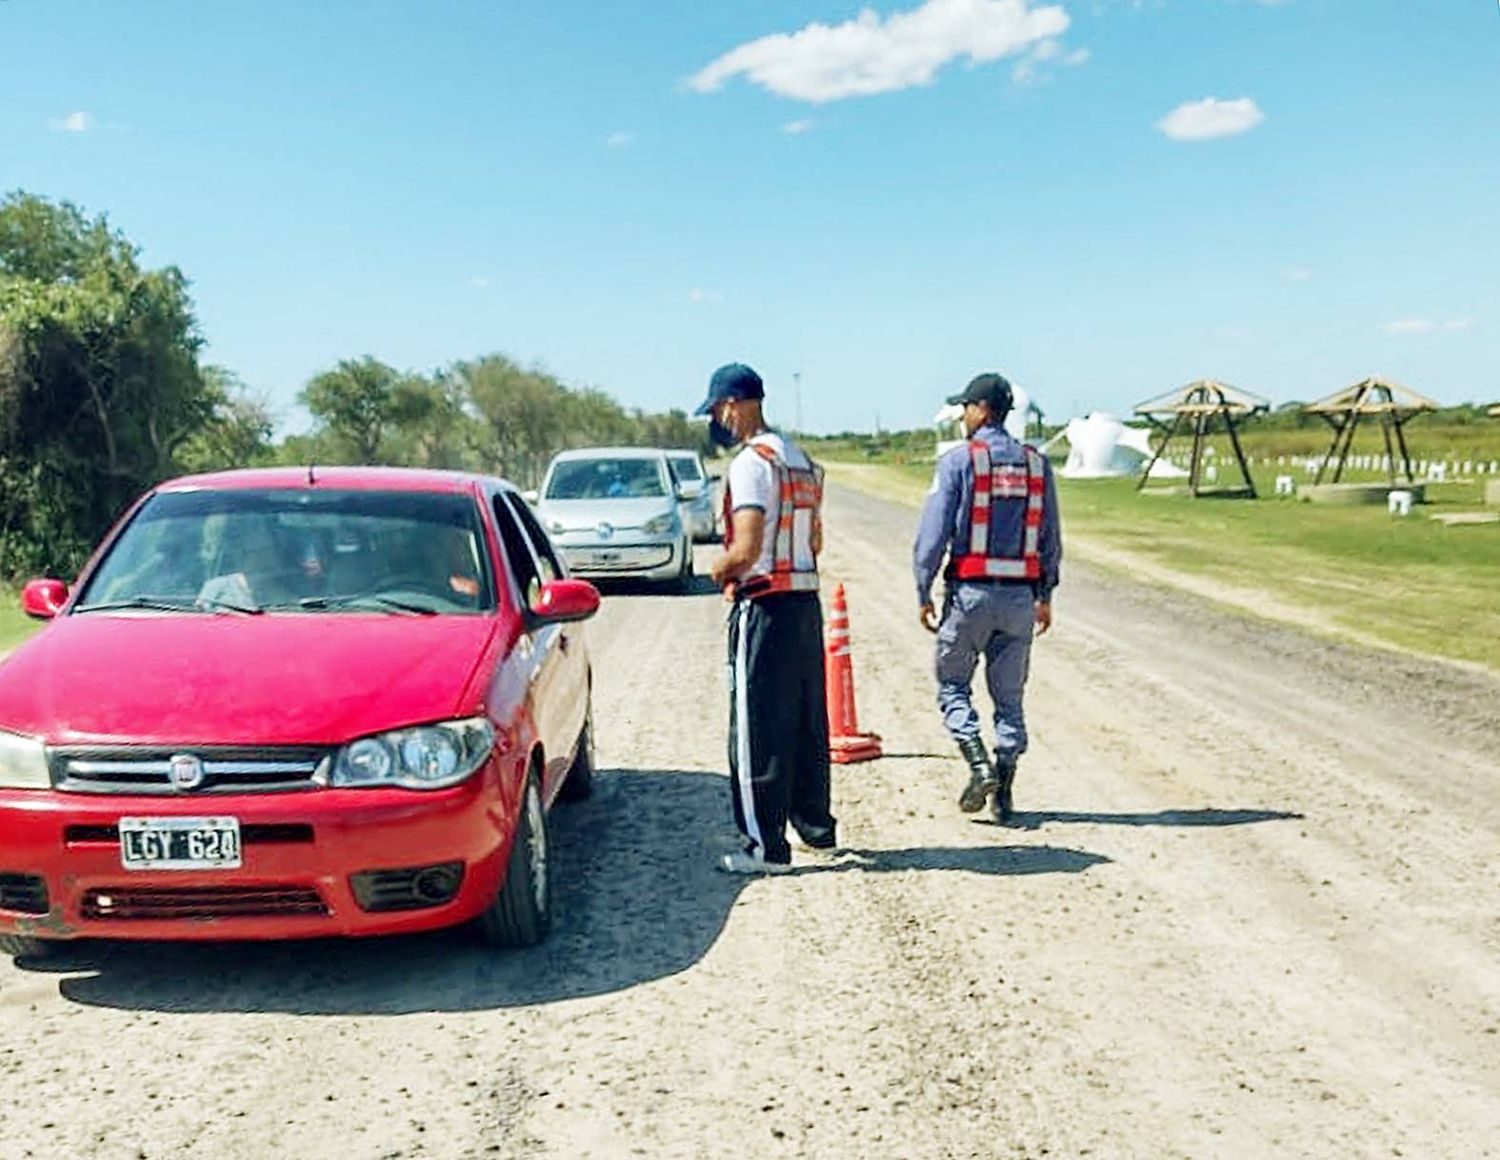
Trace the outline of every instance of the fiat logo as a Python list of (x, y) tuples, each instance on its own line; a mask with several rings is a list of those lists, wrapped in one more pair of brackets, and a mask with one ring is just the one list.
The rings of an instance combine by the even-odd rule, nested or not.
[(607, 522), (602, 522), (597, 525), (596, 530), (601, 538), (610, 538), (614, 530), (613, 526)]
[(194, 755), (178, 754), (171, 757), (169, 763), (169, 773), (171, 785), (175, 789), (185, 791), (195, 790), (203, 784), (205, 773), (204, 765), (201, 759)]

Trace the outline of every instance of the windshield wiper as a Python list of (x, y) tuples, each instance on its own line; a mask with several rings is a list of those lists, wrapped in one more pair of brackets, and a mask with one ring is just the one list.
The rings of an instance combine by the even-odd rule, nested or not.
[(370, 604), (387, 611), (426, 616), (438, 615), (438, 610), (428, 606), (419, 605), (377, 594), (352, 594), (346, 595), (311, 596), (298, 599), (294, 606), (303, 609), (320, 609), (349, 608), (364, 604)]
[(193, 600), (158, 596), (141, 595), (125, 599), (90, 603), (78, 606), (72, 611), (80, 612), (126, 610), (141, 610), (183, 612), (210, 612), (219, 611), (247, 615), (259, 615), (264, 610), (258, 607), (251, 607), (216, 598), (201, 598)]
[(77, 613), (95, 611), (107, 611), (133, 609), (164, 611), (198, 611), (194, 602), (175, 598), (142, 595), (125, 599), (82, 604), (72, 610)]

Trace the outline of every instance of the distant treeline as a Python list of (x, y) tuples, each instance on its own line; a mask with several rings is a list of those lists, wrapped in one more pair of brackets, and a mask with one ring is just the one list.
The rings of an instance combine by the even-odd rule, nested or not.
[(657, 415), (626, 409), (602, 390), (570, 388), (539, 367), (523, 367), (500, 353), (457, 362), (427, 375), (399, 370), (371, 357), (346, 360), (310, 379), (298, 397), (315, 421), (312, 433), (275, 440), (271, 407), (225, 368), (204, 364), (187, 280), (177, 268), (143, 269), (139, 250), (100, 216), (91, 219), (74, 206), (17, 192), (0, 200), (0, 579), (39, 574), (72, 575), (102, 533), (132, 499), (154, 483), (185, 472), (271, 464), (388, 464), (459, 468), (506, 475), (521, 484), (533, 484), (553, 452), (565, 447), (609, 443), (701, 447), (706, 431), (679, 410)]

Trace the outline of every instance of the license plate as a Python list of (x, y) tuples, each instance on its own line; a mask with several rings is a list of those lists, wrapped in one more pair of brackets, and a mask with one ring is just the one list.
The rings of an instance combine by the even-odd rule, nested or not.
[(130, 870), (185, 870), (238, 868), (242, 865), (239, 820), (233, 817), (128, 817), (120, 819), (119, 828), (122, 866)]

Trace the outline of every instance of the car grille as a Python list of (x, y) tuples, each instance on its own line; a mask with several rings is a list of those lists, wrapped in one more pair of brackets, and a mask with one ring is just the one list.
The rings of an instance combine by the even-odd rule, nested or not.
[(82, 916), (92, 920), (201, 920), (240, 917), (301, 916), (326, 917), (329, 911), (318, 891), (310, 886), (218, 886), (214, 887), (101, 887), (87, 891), (82, 902)]
[(45, 880), (35, 875), (11, 873), (0, 873), (0, 909), (27, 914), (42, 915), (48, 913), (49, 901)]
[[(305, 789), (321, 783), (332, 753), (327, 749), (306, 747), (270, 748), (186, 747), (178, 749), (145, 750), (138, 747), (58, 747), (49, 751), (53, 783), (58, 789), (73, 792), (126, 794), (235, 793)], [(171, 757), (183, 754), (193, 755), (204, 761), (204, 779), (200, 786), (192, 790), (177, 790), (170, 779)]]

